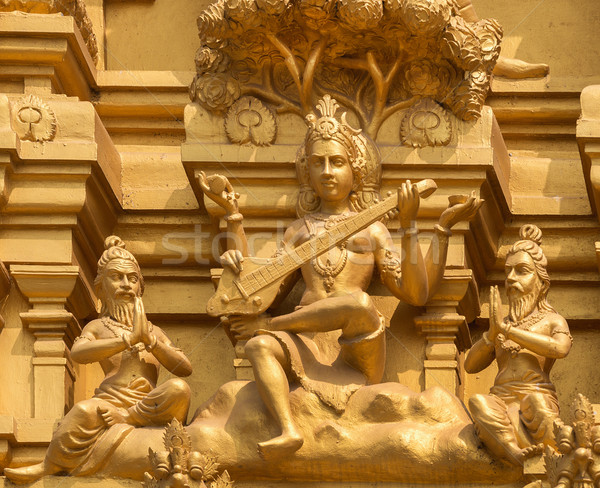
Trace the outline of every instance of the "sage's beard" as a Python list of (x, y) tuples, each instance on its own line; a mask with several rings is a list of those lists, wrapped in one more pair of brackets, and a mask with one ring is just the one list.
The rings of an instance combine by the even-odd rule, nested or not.
[(532, 313), (537, 305), (541, 286), (538, 282), (533, 291), (526, 295), (519, 297), (513, 297), (508, 293), (509, 303), (509, 320), (512, 322), (517, 322), (523, 319)]
[(103, 300), (102, 305), (101, 316), (110, 316), (120, 323), (132, 327), (133, 323), (133, 311), (134, 303), (117, 300), (112, 297)]

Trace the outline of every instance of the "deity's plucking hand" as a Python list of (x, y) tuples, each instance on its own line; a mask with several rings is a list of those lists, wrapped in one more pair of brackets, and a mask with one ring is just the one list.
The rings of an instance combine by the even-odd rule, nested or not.
[(521, 239), (514, 244), (507, 255), (505, 269), (509, 311), (508, 316), (502, 320), (500, 314), (501, 303), (497, 286), (490, 289), (490, 327), (470, 350), (465, 361), (465, 370), (469, 373), (476, 373), (484, 369), (496, 359), (498, 366), (498, 373), (489, 395), (476, 395), (469, 400), (469, 407), (480, 437), (491, 452), (507, 462), (518, 465), (522, 464), (526, 458), (541, 452), (544, 444), (553, 445), (553, 422), (558, 419), (559, 409), (557, 395), (549, 375), (555, 360), (566, 356), (570, 350), (572, 341), (567, 323), (548, 303), (547, 298), (550, 282), (546, 268), (547, 260), (540, 246), (542, 233), (535, 225), (525, 225), (520, 230)]

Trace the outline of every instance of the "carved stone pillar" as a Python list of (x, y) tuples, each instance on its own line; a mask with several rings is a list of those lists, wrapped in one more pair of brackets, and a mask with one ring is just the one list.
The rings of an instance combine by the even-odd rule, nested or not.
[(475, 308), (478, 301), (472, 300), (476, 295), (472, 271), (466, 269), (446, 270), (442, 284), (436, 293), (427, 304), (425, 313), (415, 318), (415, 325), (426, 338), (427, 342), (426, 350), (425, 369), (425, 388), (440, 386), (455, 394), (462, 399), (464, 374), (461, 353), (471, 346), (471, 339), (467, 323), (467, 318), (463, 313), (467, 314), (471, 319), (472, 311), (466, 309)]
[(79, 334), (80, 328), (75, 316), (66, 310), (67, 299), (74, 290), (80, 270), (77, 266), (36, 265), (11, 265), (11, 272), (19, 288), (32, 307), (29, 311), (20, 314), (23, 326), (33, 333), (36, 339), (32, 361), (34, 386), (33, 391), (33, 417), (37, 419), (58, 419), (72, 406), (73, 400), (72, 388), (75, 377), (69, 352), (69, 348), (75, 337)]

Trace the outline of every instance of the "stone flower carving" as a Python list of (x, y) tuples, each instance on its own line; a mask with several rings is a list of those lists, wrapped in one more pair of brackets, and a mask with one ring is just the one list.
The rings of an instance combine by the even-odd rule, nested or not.
[(377, 26), (383, 15), (383, 5), (381, 0), (339, 0), (338, 9), (339, 18), (348, 25), (361, 29), (370, 29)]
[(258, 9), (255, 0), (226, 0), (226, 12), (228, 17), (237, 22), (247, 24), (255, 20)]
[(413, 95), (428, 96), (432, 96), (436, 94), (440, 87), (440, 81), (437, 76), (437, 68), (432, 62), (427, 59), (422, 59), (411, 63), (405, 74), (406, 80), (407, 88)]
[(273, 113), (257, 98), (245, 96), (241, 98), (231, 106), (225, 119), (225, 128), (227, 136), (232, 143), (240, 145), (250, 143), (260, 146), (266, 146), (272, 144), (275, 139), (277, 131), (277, 127)]
[(327, 0), (299, 0), (299, 9), (302, 15), (304, 23), (310, 28), (314, 30), (320, 30), (325, 28), (330, 23), (334, 2)]
[(484, 19), (477, 23), (475, 30), (480, 43), (481, 55), (483, 61), (487, 63), (495, 63), (500, 54), (500, 47), (503, 31), (498, 22), (493, 19)]
[(280, 15), (285, 11), (289, 4), (289, 0), (256, 0), (258, 7), (269, 15)]
[(453, 17), (450, 22), (450, 26), (446, 30), (442, 38), (442, 54), (447, 58), (452, 60), (460, 67), (469, 71), (477, 68), (482, 64), (481, 47), (474, 30), (460, 17)]
[(197, 51), (195, 57), (195, 62), (198, 75), (199, 74), (215, 72), (223, 72), (228, 68), (230, 60), (227, 54), (220, 50), (208, 47), (209, 46), (201, 46)]
[[(376, 137), (381, 125), (393, 114), (411, 107), (417, 98), (430, 98), (464, 120), (478, 118), (489, 87), (490, 77), (498, 56), (502, 31), (497, 22), (487, 19), (475, 23), (466, 21), (460, 15), (456, 0), (215, 0), (198, 18), (202, 48), (197, 57), (197, 76), (189, 94), (210, 111), (221, 114), (242, 96), (256, 97), (275, 114), (292, 113), (302, 117), (311, 112), (315, 99), (325, 93), (332, 93), (352, 112), (361, 128), (372, 137)], [(238, 140), (247, 140), (250, 133), (246, 131)], [(212, 50), (223, 52), (221, 59)]]
[(436, 146), (447, 145), (450, 141), (452, 132), (449, 117), (445, 109), (431, 99), (421, 99), (409, 109), (402, 121), (400, 129), (400, 136), (403, 144), (415, 147)]
[(401, 5), (401, 10), (402, 18), (413, 35), (434, 35), (442, 31), (447, 25), (451, 15), (451, 8), (448, 0), (405, 0)]
[(228, 108), (240, 97), (241, 93), (239, 82), (227, 74), (223, 73), (215, 73), (217, 74), (197, 77), (192, 84), (191, 95), (192, 100), (196, 100), (208, 110), (218, 112), (223, 112)]

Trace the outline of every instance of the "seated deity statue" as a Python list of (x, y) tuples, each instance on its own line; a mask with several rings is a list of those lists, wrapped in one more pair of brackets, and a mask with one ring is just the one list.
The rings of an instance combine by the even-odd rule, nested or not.
[(122, 439), (135, 427), (166, 425), (175, 418), (182, 422), (186, 421), (190, 400), (190, 390), (186, 382), (180, 379), (169, 379), (157, 387), (158, 372), (161, 364), (176, 376), (189, 376), (193, 370), (186, 355), (170, 341), (162, 330), (147, 320), (141, 297), (144, 290), (144, 283), (138, 262), (132, 254), (124, 248), (124, 244), (120, 238), (112, 236), (105, 240), (105, 250), (98, 262), (98, 274), (94, 284), (97, 295), (102, 304), (100, 317), (87, 324), (73, 344), (71, 356), (74, 361), (81, 363), (99, 362), (106, 376), (92, 398), (77, 403), (60, 422), (54, 433), (43, 462), (32, 466), (5, 469), (5, 475), (14, 483), (30, 483), (46, 475), (63, 473), (81, 476), (93, 473), (107, 456), (111, 454)]
[[(288, 275), (280, 286), (276, 301), (287, 295), (301, 275), (306, 289), (294, 312), (277, 316), (259, 315), (231, 315), (226, 318), (232, 332), (238, 340), (247, 340), (244, 351), (252, 365), (259, 394), (281, 430), (281, 434), (258, 444), (259, 453), (265, 460), (292, 454), (303, 445), (304, 439), (292, 416), (289, 399), (290, 383), (298, 383), (306, 390), (316, 394), (322, 403), (338, 412), (343, 412), (350, 396), (362, 386), (380, 383), (383, 378), (386, 354), (385, 321), (366, 292), (376, 266), (385, 286), (399, 299), (416, 306), (424, 305), (441, 280), (445, 267), (450, 229), (456, 222), (473, 218), (482, 202), (473, 195), (446, 209), (435, 226), (434, 241), (424, 259), (417, 241), (416, 218), (420, 203), (419, 186), (407, 180), (398, 190), (397, 207), (401, 228), (400, 249), (396, 249), (386, 225), (379, 219), (321, 254), (308, 259), (294, 272)], [(320, 236), (335, 232), (339, 223), (352, 221), (362, 210), (364, 214), (379, 202), (381, 162), (377, 147), (367, 136), (347, 123), (345, 114), (337, 118), (338, 104), (327, 94), (317, 105), (321, 115), (309, 114), (307, 120), (309, 128), (296, 160), (297, 174), (301, 184), (297, 212), (300, 218), (292, 223), (285, 232), (282, 245), (274, 257), (278, 257)], [(221, 256), (221, 264), (236, 273), (242, 273), (249, 253), (235, 192), (229, 183), (212, 184), (219, 175), (207, 176), (202, 174), (200, 184), (205, 194), (224, 208), (230, 242), (237, 242)], [(308, 333), (339, 331), (339, 354), (334, 361), (328, 360)]]
[(566, 320), (554, 310), (547, 300), (550, 283), (547, 267), (547, 260), (540, 246), (542, 233), (535, 225), (525, 225), (520, 230), (520, 239), (509, 250), (505, 264), (506, 279), (505, 284), (508, 297), (509, 313), (502, 321), (500, 317), (500, 299), (497, 287), (492, 287), (490, 293), (490, 328), (470, 350), (465, 361), (465, 370), (469, 373), (478, 373), (487, 367), (496, 359), (499, 370), (489, 395), (476, 395), (469, 399), (469, 407), (481, 440), (493, 454), (505, 461), (517, 465), (522, 465), (525, 459), (541, 452), (544, 445), (554, 445), (553, 425), (559, 414), (559, 406), (555, 388), (550, 379), (550, 372), (556, 360), (567, 355), (573, 343)]

